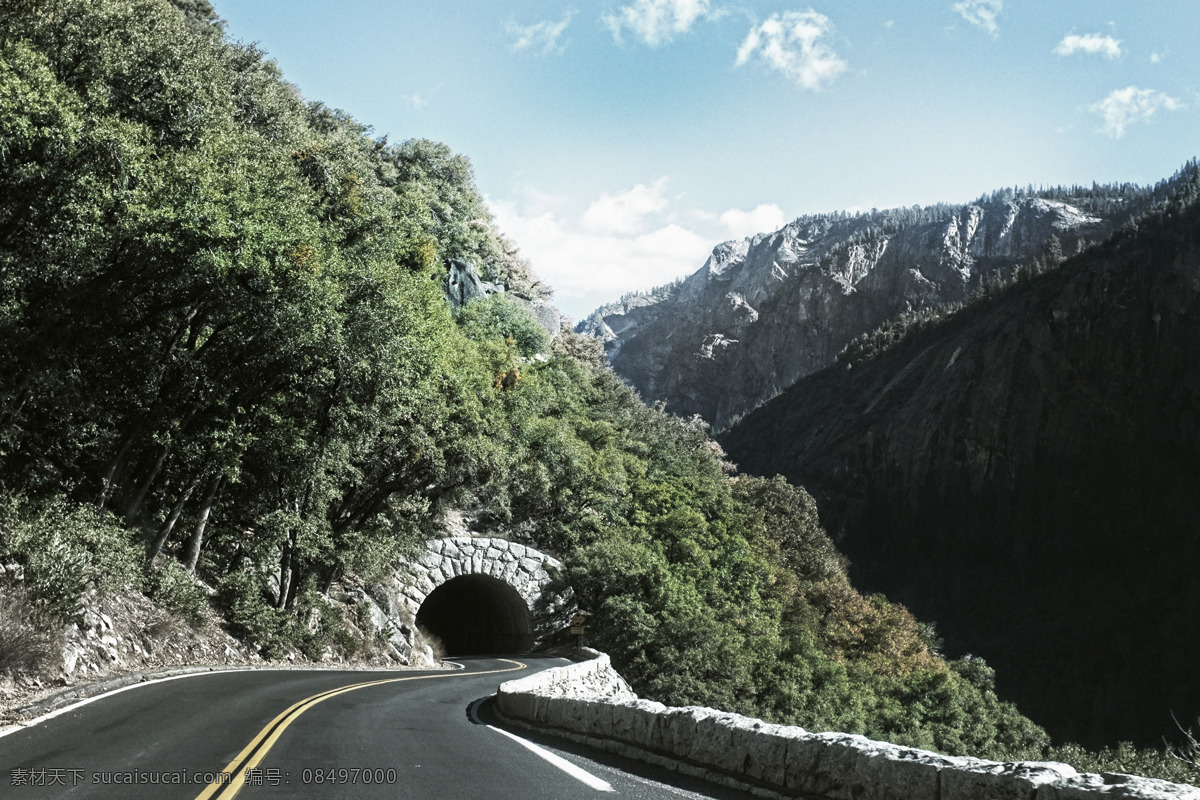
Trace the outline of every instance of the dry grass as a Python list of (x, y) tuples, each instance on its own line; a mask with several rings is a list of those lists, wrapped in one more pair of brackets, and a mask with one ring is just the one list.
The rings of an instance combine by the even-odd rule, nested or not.
[(38, 676), (56, 668), (61, 657), (64, 641), (62, 626), (48, 610), (33, 604), (23, 588), (2, 587), (0, 591), (0, 672), (11, 676), (26, 675)]

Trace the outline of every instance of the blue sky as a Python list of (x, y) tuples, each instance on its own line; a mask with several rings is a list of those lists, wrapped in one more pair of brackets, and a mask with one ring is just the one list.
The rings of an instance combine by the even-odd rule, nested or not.
[(627, 291), (648, 288), (697, 270), (717, 242), (775, 228), (803, 213), (965, 201), (1002, 186), (1127, 181), (1142, 183), (1162, 179), (1200, 151), (1200, 14), (1194, 0), (940, 0), (930, 3), (830, 0), (797, 4), (781, 0), (614, 0), (603, 2), (472, 0), (212, 0), (233, 38), (260, 44), (308, 99), (344, 109), (394, 142), (418, 136), (442, 141), (469, 157), (499, 224), (556, 290), (556, 304), (575, 319)]

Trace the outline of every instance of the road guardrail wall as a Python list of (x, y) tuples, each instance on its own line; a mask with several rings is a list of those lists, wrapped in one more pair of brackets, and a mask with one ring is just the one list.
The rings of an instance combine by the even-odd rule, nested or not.
[(1159, 780), (1118, 774), (1081, 774), (1068, 765), (1054, 762), (999, 762), (952, 756), (870, 740), (863, 736), (843, 733), (810, 733), (799, 727), (778, 725), (705, 707), (672, 707), (638, 698), (604, 655), (591, 650), (591, 659), (500, 685), (496, 701), (501, 715), (519, 725), (558, 734), (597, 748), (759, 794), (829, 800), (1110, 800), (1121, 797), (1142, 800), (1200, 800), (1199, 788)]

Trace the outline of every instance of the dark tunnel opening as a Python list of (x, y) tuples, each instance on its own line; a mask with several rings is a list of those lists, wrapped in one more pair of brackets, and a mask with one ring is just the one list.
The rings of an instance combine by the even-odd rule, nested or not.
[(514, 588), (501, 580), (486, 575), (472, 574), (459, 576), (445, 582), (428, 595), (418, 610), (416, 623), (425, 632), (440, 639), (444, 646), (446, 655), (473, 655), (529, 652), (533, 645), (532, 621), (528, 605)]

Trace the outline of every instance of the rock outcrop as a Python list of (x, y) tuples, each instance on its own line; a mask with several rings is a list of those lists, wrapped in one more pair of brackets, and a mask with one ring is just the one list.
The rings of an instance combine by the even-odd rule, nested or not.
[(1134, 209), (1132, 201), (1100, 204), (1081, 197), (1070, 202), (1031, 196), (1019, 199), (998, 195), (994, 199), (964, 206), (900, 209), (863, 215), (836, 214), (801, 218), (775, 232), (720, 244), (701, 269), (683, 281), (603, 307), (579, 324), (576, 330), (604, 338), (612, 367), (648, 401), (666, 401), (668, 410), (683, 416), (699, 414), (719, 430), (802, 377), (828, 365), (851, 340), (904, 313), (964, 300), (987, 274), (1062, 252), (1070, 256), (1087, 240), (1101, 240)]

